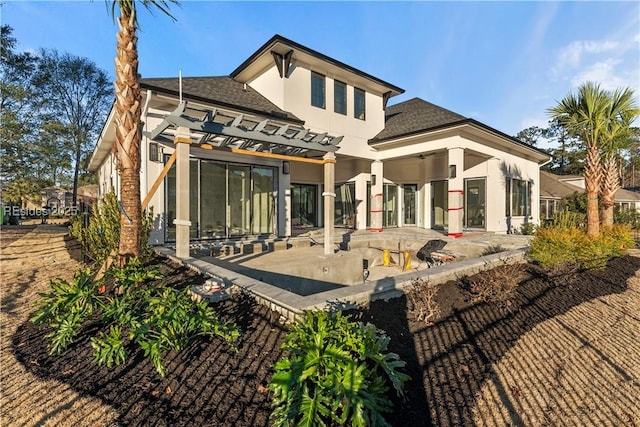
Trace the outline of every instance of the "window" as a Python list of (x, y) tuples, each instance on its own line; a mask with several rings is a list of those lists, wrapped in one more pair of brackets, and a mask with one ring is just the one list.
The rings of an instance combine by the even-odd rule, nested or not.
[(334, 111), (341, 114), (346, 115), (347, 113), (347, 93), (346, 84), (342, 82), (335, 80), (334, 83)]
[(155, 143), (149, 143), (148, 148), (149, 146), (149, 160), (155, 162), (160, 162), (161, 160), (161, 150), (160, 152), (159, 144)]
[(511, 178), (507, 178), (506, 185), (506, 216), (527, 216), (531, 215), (531, 183), (527, 181)]
[(317, 107), (321, 108), (325, 108), (325, 76), (314, 72), (311, 72), (311, 105)]
[(365, 91), (361, 89), (354, 87), (354, 117), (361, 120), (365, 120)]

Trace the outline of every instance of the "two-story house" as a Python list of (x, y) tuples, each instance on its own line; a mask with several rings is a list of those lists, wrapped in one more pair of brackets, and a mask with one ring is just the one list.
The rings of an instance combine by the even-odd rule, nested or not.
[[(189, 239), (222, 239), (252, 235), (290, 236), (294, 227), (325, 227), (325, 238), (331, 238), (328, 225), (375, 231), (391, 227), (417, 227), (442, 229), (457, 237), (467, 229), (504, 233), (524, 222), (539, 220), (539, 166), (550, 159), (548, 155), (488, 126), (418, 98), (394, 104), (391, 99), (405, 90), (276, 34), (227, 77), (142, 78), (144, 134), (142, 148), (141, 192), (144, 198), (168, 162), (176, 162), (150, 201), (156, 220), (151, 242), (158, 243)], [(90, 169), (97, 172), (100, 193), (119, 187), (112, 147), (115, 138), (114, 119), (109, 115), (90, 162)]]

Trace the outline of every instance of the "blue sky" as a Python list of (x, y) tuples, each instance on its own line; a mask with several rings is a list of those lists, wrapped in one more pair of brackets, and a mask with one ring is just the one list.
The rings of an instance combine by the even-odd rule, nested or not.
[[(513, 135), (531, 125), (546, 126), (546, 110), (585, 80), (599, 81), (604, 88), (630, 86), (640, 96), (640, 2), (257, 2), (183, 1), (180, 7), (173, 6), (174, 22), (159, 12), (152, 15), (145, 10), (140, 11), (141, 30), (139, 34), (140, 72), (143, 77), (175, 77), (181, 69), (184, 76), (227, 75), (274, 34), (279, 34), (405, 89), (406, 93), (393, 99), (391, 103), (419, 97)], [(112, 75), (116, 27), (109, 15), (104, 0), (89, 2), (7, 1), (1, 5), (2, 23), (12, 26), (21, 51), (53, 48), (89, 58)]]

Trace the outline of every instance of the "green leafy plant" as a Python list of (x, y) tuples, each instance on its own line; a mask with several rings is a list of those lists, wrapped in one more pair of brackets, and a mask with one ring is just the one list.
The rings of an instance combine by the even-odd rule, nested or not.
[(568, 209), (564, 209), (554, 213), (552, 220), (546, 225), (548, 227), (559, 228), (563, 229), (574, 228), (578, 229), (584, 226), (586, 217), (584, 213), (571, 211)]
[(521, 235), (534, 235), (535, 233), (536, 227), (537, 229), (536, 225), (531, 222), (525, 222), (520, 225), (520, 229), (519, 230)]
[(582, 268), (603, 268), (610, 259), (617, 256), (622, 256), (627, 248), (633, 247), (634, 243), (631, 232), (628, 226), (620, 225), (614, 225), (613, 227), (605, 228), (596, 238), (589, 238), (584, 229), (559, 226), (551, 226), (539, 229), (531, 243), (531, 251), (530, 256), (546, 268), (558, 267), (559, 265), (574, 266)]
[(50, 291), (46, 293), (40, 293), (41, 300), (37, 303), (38, 308), (32, 316), (32, 320), (36, 325), (48, 324), (53, 329), (44, 336), (50, 339), (50, 354), (59, 354), (74, 340), (80, 325), (99, 308), (101, 297), (98, 293), (99, 283), (94, 283), (89, 269), (78, 271), (70, 282), (60, 279), (50, 281)]
[[(102, 281), (93, 282), (90, 270), (81, 270), (70, 283), (59, 279), (51, 282), (51, 291), (41, 295), (43, 299), (38, 303), (38, 307), (31, 320), (38, 325), (49, 325), (52, 329), (44, 336), (50, 340), (51, 354), (59, 354), (72, 342), (81, 326), (89, 320), (97, 321), (103, 328), (90, 340), (94, 351), (93, 358), (96, 363), (110, 367), (124, 363), (127, 358), (128, 348), (137, 344), (144, 352), (162, 377), (167, 373), (163, 361), (168, 350), (180, 351), (198, 336), (219, 337), (230, 343), (235, 342), (241, 333), (235, 324), (222, 321), (213, 308), (204, 301), (195, 302), (186, 290), (181, 291), (163, 286), (155, 287), (151, 281), (162, 278), (158, 271), (144, 267), (136, 257), (124, 267), (111, 269)], [(108, 291), (105, 283), (111, 283)]]
[(633, 229), (640, 230), (640, 212), (634, 209), (621, 209), (617, 207), (614, 210), (614, 222), (618, 224), (624, 224), (629, 225)]
[(389, 425), (382, 415), (393, 410), (387, 394), (390, 382), (398, 395), (402, 395), (404, 384), (410, 377), (398, 370), (406, 365), (396, 354), (387, 351), (390, 339), (373, 325), (354, 322), (339, 312), (307, 311), (301, 321), (293, 326), (282, 347), (290, 354), (275, 364), (275, 372), (269, 385), (273, 394), (272, 417), (276, 426), (311, 426), (337, 424), (359, 426), (382, 426)]
[[(98, 206), (93, 211), (91, 215), (86, 213), (76, 216), (70, 225), (70, 232), (82, 245), (83, 251), (88, 258), (99, 264), (103, 263), (112, 252), (118, 249), (120, 228), (120, 207), (115, 193), (113, 189), (101, 199)], [(147, 244), (153, 225), (153, 214), (151, 210), (142, 216), (141, 243), (142, 241), (141, 254), (144, 259), (149, 258), (152, 253), (151, 247)]]

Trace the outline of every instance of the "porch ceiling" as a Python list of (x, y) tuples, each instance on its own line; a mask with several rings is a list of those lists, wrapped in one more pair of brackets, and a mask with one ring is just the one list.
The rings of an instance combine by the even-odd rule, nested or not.
[(320, 157), (329, 152), (334, 152), (338, 150), (338, 144), (342, 140), (342, 136), (335, 137), (322, 133), (313, 132), (301, 126), (280, 123), (269, 119), (261, 120), (241, 114), (219, 111), (214, 108), (210, 109), (188, 106), (186, 101), (182, 101), (174, 111), (163, 116), (163, 121), (153, 130), (145, 133), (147, 137), (158, 142), (173, 143), (175, 136), (179, 134), (178, 128), (183, 128), (188, 130), (192, 143), (224, 149), (238, 148), (243, 150), (301, 157)]

